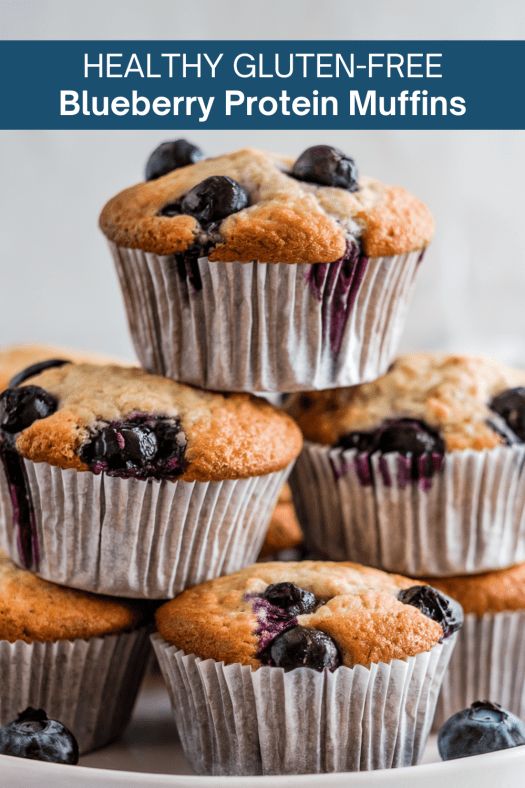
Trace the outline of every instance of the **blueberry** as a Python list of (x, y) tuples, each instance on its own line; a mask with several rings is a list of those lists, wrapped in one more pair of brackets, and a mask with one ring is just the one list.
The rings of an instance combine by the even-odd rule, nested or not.
[(16, 433), (30, 426), (34, 421), (48, 417), (55, 412), (58, 406), (56, 398), (43, 389), (37, 386), (27, 386), (18, 388), (7, 388), (0, 396), (0, 428), (8, 433)]
[(184, 139), (179, 139), (162, 143), (152, 152), (147, 161), (145, 175), (147, 181), (152, 180), (160, 177), (175, 169), (195, 163), (203, 158), (204, 155), (201, 149)]
[(129, 419), (108, 424), (95, 431), (90, 440), (80, 448), (80, 458), (95, 472), (105, 471), (108, 475), (124, 477), (149, 478), (172, 478), (182, 473), (185, 468), (185, 460), (186, 438), (178, 420), (148, 415), (138, 415)]
[(444, 453), (445, 445), (439, 434), (428, 425), (421, 421), (414, 419), (403, 418), (387, 420), (375, 430), (368, 432), (350, 432), (340, 438), (336, 445), (344, 449), (355, 449), (360, 452), (372, 453), (378, 451), (384, 454), (394, 452), (419, 456), (426, 453)]
[(463, 609), (459, 603), (431, 586), (425, 585), (417, 585), (400, 591), (397, 597), (401, 602), (416, 607), (426, 616), (439, 623), (442, 627), (444, 638), (448, 637), (461, 628), (463, 624)]
[(247, 207), (249, 203), (248, 195), (244, 188), (234, 180), (226, 176), (212, 176), (199, 183), (186, 193), (180, 204), (180, 209), (182, 213), (191, 215), (204, 224), (220, 220)]
[(448, 719), (439, 730), (438, 739), (438, 747), (440, 755), (443, 760), (450, 760), (525, 745), (525, 725), (523, 721), (497, 704), (489, 701), (476, 701), (468, 708), (458, 712)]
[(394, 452), (418, 455), (434, 452), (443, 453), (445, 449), (444, 442), (437, 432), (421, 421), (413, 419), (398, 419), (386, 421), (378, 433), (376, 448), (383, 454)]
[(508, 426), (521, 442), (525, 442), (525, 387), (518, 387), (503, 391), (492, 400), (490, 404), (490, 408), (501, 416)]
[(49, 368), (57, 368), (72, 362), (62, 359), (49, 359), (44, 361), (38, 362), (25, 368), (19, 372), (9, 381), (9, 385), (11, 388), (15, 388), (28, 379), (37, 375)]
[(284, 632), (273, 640), (268, 651), (268, 662), (277, 667), (281, 667), (286, 671), (301, 667), (308, 667), (318, 671), (326, 669), (333, 671), (341, 664), (340, 656), (336, 645), (330, 636), (320, 630), (298, 626)]
[(327, 145), (317, 145), (306, 149), (295, 162), (292, 172), (293, 176), (298, 179), (327, 186), (344, 188), (352, 192), (358, 190), (358, 173), (354, 160), (338, 149)]
[(317, 600), (314, 594), (289, 582), (276, 583), (268, 586), (262, 595), (262, 597), (275, 606), (283, 609), (289, 614), (290, 618), (294, 618), (299, 615), (313, 612), (317, 606)]
[(361, 453), (365, 452), (370, 453), (374, 452), (375, 439), (375, 432), (359, 432), (357, 431), (348, 433), (342, 436), (337, 443), (336, 446), (344, 450), (355, 450)]
[(5, 755), (64, 764), (78, 764), (79, 752), (77, 741), (71, 732), (58, 721), (49, 719), (45, 711), (29, 707), (23, 712), (16, 719), (0, 729), (0, 753)]

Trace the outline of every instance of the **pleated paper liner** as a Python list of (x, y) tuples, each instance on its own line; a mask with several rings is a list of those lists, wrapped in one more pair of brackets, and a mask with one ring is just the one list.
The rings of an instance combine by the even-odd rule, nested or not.
[(458, 634), (457, 644), (444, 680), (437, 706), (434, 725), (435, 731), (452, 715), (478, 700), (489, 700), (499, 704), (521, 718), (525, 719), (525, 611), (511, 611), (477, 616), (467, 613), (462, 630)]
[(286, 673), (280, 668), (264, 667), (254, 670), (247, 666), (200, 659), (171, 646), (156, 633), (152, 641), (170, 696), (179, 734), (185, 754), (193, 768), (199, 774), (238, 775), (318, 773), (398, 767), (417, 763), (425, 747), (441, 682), (454, 645), (452, 638), (424, 653), (408, 659), (351, 668), (341, 667), (334, 672), (320, 673), (308, 668), (300, 668)]
[(14, 562), (53, 582), (96, 593), (150, 599), (171, 598), (187, 587), (221, 575), (233, 572), (256, 560), (279, 492), (289, 473), (289, 467), (278, 472), (245, 479), (218, 482), (150, 481), (114, 478), (89, 472), (80, 472), (23, 460), (34, 511), (34, 519), (30, 541), (33, 546), (30, 566), (20, 548), (20, 528), (14, 521), (5, 480), (0, 473), (0, 494), (10, 511), (6, 522), (8, 552)]
[(0, 641), (0, 725), (8, 723), (27, 707), (43, 708), (50, 718), (59, 720), (75, 734), (82, 754), (103, 746), (121, 734), (129, 721), (150, 651), (149, 630), (144, 627), (131, 632), (94, 638), (29, 643)]
[(375, 378), (386, 371), (396, 352), (422, 251), (392, 257), (370, 258), (359, 257), (350, 265), (344, 259), (330, 264), (246, 263), (236, 262), (214, 263), (203, 257), (189, 264), (172, 256), (160, 256), (110, 244), (116, 265), (135, 349), (143, 367), (150, 371), (205, 388), (232, 391), (286, 392), (351, 385)]
[(433, 467), (432, 473), (417, 480), (410, 479), (410, 460), (400, 454), (366, 455), (307, 442), (294, 468), (290, 482), (299, 520), (304, 532), (306, 545), (313, 555), (333, 560), (349, 560), (413, 576), (444, 576), (474, 573), (507, 567), (525, 560), (525, 447), (504, 447), (482, 451), (468, 450), (448, 453), (443, 457), (427, 457), (421, 461), (427, 469)]

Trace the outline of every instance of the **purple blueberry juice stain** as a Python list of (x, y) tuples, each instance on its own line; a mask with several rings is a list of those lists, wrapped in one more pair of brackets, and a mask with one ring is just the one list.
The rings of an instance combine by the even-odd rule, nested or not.
[(176, 255), (175, 259), (177, 274), (182, 281), (187, 281), (193, 291), (198, 292), (202, 290), (202, 281), (198, 262), (199, 258), (205, 254), (204, 250), (199, 250), (192, 253), (186, 251), (184, 254)]
[(258, 650), (256, 656), (260, 658), (275, 638), (286, 630), (297, 626), (297, 617), (291, 618), (285, 610), (272, 604), (263, 597), (256, 594), (247, 594), (246, 599), (251, 601), (254, 612), (257, 618), (258, 623), (255, 632), (259, 642)]
[(12, 508), (13, 525), (17, 535), (17, 547), (21, 563), (24, 568), (38, 570), (39, 562), (39, 549), (35, 515), (33, 504), (24, 464), (22, 459), (14, 446), (10, 446), (8, 441), (4, 439), (0, 444), (0, 456), (4, 470), (9, 492)]
[[(418, 482), (422, 491), (430, 490), (434, 476), (441, 472), (444, 463), (445, 445), (438, 431), (420, 420), (403, 418), (395, 420), (386, 420), (376, 429), (369, 432), (351, 432), (341, 437), (335, 447), (340, 449), (341, 453), (339, 459), (330, 458), (331, 465), (336, 481), (343, 476), (346, 471), (352, 468), (363, 486), (374, 486), (376, 472), (385, 487), (392, 487), (394, 478), (398, 489), (404, 489), (411, 483)], [(395, 474), (392, 465), (387, 459), (388, 455), (395, 458)], [(377, 456), (377, 462), (372, 459)]]
[(341, 348), (344, 332), (364, 277), (368, 262), (368, 258), (361, 254), (358, 244), (354, 241), (348, 240), (345, 253), (340, 259), (332, 263), (319, 263), (311, 265), (306, 278), (312, 294), (321, 304), (323, 331), (328, 337), (332, 353), (337, 356)]

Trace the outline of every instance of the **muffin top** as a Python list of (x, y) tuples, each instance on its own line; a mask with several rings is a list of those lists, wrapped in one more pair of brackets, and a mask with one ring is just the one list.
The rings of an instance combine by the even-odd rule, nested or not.
[(0, 433), (9, 445), (13, 442), (21, 456), (36, 462), (46, 462), (60, 467), (124, 477), (209, 481), (244, 478), (281, 470), (297, 456), (302, 446), (301, 433), (291, 418), (263, 400), (244, 394), (223, 395), (194, 388), (133, 368), (66, 363), (24, 380), (18, 387), (6, 390), (0, 397)]
[(291, 550), (298, 547), (302, 543), (303, 535), (297, 519), (289, 485), (285, 484), (281, 491), (277, 504), (273, 512), (263, 546), (261, 549), (260, 558), (274, 555), (283, 550)]
[(213, 580), (187, 590), (158, 609), (156, 619), (158, 631), (165, 640), (190, 654), (225, 662), (246, 664), (256, 668), (264, 663), (288, 668), (306, 666), (320, 669), (402, 659), (427, 651), (460, 626), (460, 613), (453, 603), (428, 586), (416, 586), (413, 580), (355, 564), (314, 561), (262, 563), (250, 566), (234, 574)]
[(473, 449), (480, 450), (525, 441), (525, 371), (512, 369), (490, 359), (458, 355), (418, 353), (399, 357), (386, 374), (373, 382), (347, 388), (293, 395), (287, 403), (287, 410), (296, 419), (306, 439), (323, 444), (339, 445), (345, 448), (356, 448), (361, 451), (433, 451)]
[(474, 575), (443, 578), (435, 578), (431, 581), (434, 586), (457, 599), (464, 608), (464, 612), (480, 616), (486, 613), (495, 613), (509, 611), (525, 610), (525, 562), (511, 568)]
[(115, 360), (99, 354), (85, 352), (68, 348), (36, 344), (27, 344), (25, 345), (13, 345), (0, 348), (0, 392), (6, 388), (15, 374), (31, 365), (51, 359), (66, 359), (71, 361), (98, 364), (116, 363)]
[(314, 146), (303, 153), (298, 160), (258, 150), (244, 149), (173, 169), (162, 176), (126, 189), (108, 202), (101, 213), (100, 227), (110, 240), (123, 247), (140, 249), (162, 255), (184, 253), (196, 246), (204, 250), (212, 261), (250, 261), (300, 263), (334, 262), (344, 255), (348, 238), (359, 239), (363, 253), (368, 256), (394, 255), (422, 249), (429, 243), (433, 232), (433, 220), (426, 206), (400, 187), (387, 186), (370, 178), (357, 179), (355, 164), (349, 157), (329, 146)]
[(140, 605), (123, 600), (91, 594), (59, 586), (45, 581), (28, 571), (18, 568), (0, 551), (0, 640), (10, 641), (23, 640), (27, 642), (96, 637), (123, 632), (137, 627), (143, 621), (143, 611)]

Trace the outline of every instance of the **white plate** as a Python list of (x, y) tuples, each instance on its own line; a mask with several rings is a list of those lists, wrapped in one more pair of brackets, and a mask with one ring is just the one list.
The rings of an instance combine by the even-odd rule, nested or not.
[(434, 739), (429, 742), (423, 765), (395, 770), (341, 774), (256, 777), (201, 777), (193, 775), (179, 745), (165, 690), (160, 678), (149, 677), (145, 683), (131, 724), (121, 740), (110, 746), (84, 757), (79, 767), (62, 766), (4, 756), (0, 756), (0, 788), (90, 788), (95, 785), (113, 788), (127, 788), (131, 786), (169, 786), (173, 788), (291, 788), (302, 786), (317, 788), (390, 788), (458, 788), (518, 788), (525, 783), (525, 747), (446, 763), (439, 762)]

